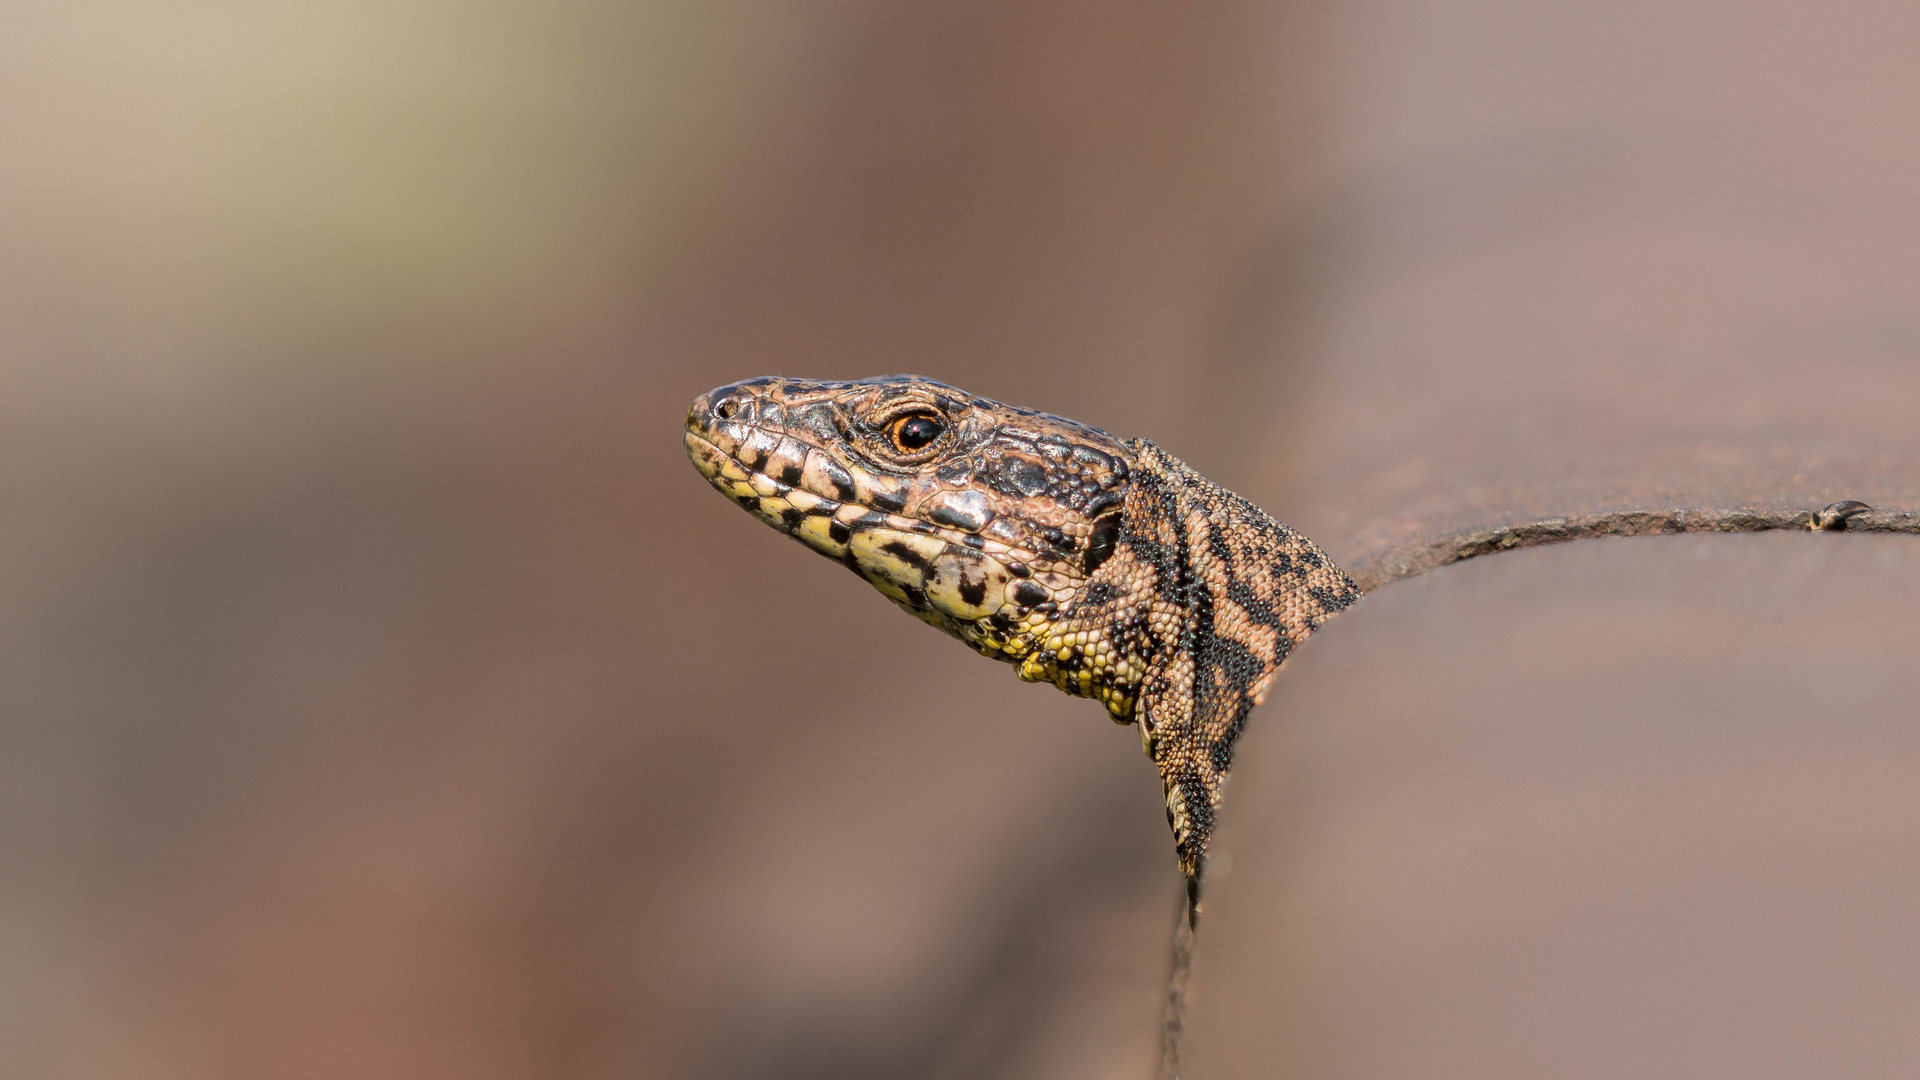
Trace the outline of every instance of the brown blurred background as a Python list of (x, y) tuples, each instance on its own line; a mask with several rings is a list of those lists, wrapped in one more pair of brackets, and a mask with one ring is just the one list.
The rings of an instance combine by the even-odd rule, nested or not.
[(716, 384), (764, 372), (847, 377), (906, 370), (1169, 442), (1210, 465), (1235, 442), (1212, 430), (1198, 362), (1233, 343), (1234, 296), (1295, 141), (1321, 123), (1297, 65), (1278, 62), (1288, 18), (1259, 6), (1060, 3), (108, 3), (14, 6), (0, 16), (0, 628), (0, 801), (0, 1072), (17, 1077), (463, 1077), (1135, 1075), (1151, 1057), (1176, 883), (1148, 763), (1097, 707), (1033, 687), (891, 611), (884, 599), (726, 505), (685, 463), (678, 431), (687, 400)]
[(0, 16), (0, 1067), (12, 1077), (1139, 1077), (1150, 1073), (1177, 882), (1150, 766), (1095, 705), (1020, 684), (715, 497), (684, 462), (677, 429), (687, 400), (716, 384), (767, 372), (831, 377), (912, 371), (1156, 441), (1355, 560), (1510, 513), (1848, 497), (1920, 504), (1913, 472), (1920, 21), (1911, 5), (1398, 3), (440, 3), (101, 3), (9, 7)]

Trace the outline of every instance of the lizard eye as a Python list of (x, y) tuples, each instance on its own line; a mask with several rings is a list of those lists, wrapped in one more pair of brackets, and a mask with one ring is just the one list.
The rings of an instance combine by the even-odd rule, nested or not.
[(915, 453), (929, 446), (945, 432), (947, 426), (939, 417), (925, 413), (910, 413), (894, 420), (888, 425), (887, 432), (895, 447), (902, 453)]

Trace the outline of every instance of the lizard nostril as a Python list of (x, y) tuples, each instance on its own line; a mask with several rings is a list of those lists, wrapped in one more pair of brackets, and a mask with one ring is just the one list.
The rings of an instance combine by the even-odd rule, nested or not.
[(724, 420), (731, 420), (741, 412), (741, 401), (735, 397), (726, 397), (715, 406), (714, 412), (717, 417)]

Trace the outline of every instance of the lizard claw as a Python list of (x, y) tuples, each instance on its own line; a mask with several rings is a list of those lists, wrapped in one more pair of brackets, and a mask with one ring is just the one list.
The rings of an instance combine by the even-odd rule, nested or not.
[(1845, 500), (1833, 503), (1811, 515), (1808, 527), (1813, 531), (1845, 531), (1849, 518), (1873, 508), (1867, 504), (1857, 500)]

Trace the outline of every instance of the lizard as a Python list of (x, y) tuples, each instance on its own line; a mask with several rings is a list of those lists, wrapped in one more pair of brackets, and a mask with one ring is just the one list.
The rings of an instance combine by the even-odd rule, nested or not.
[(1236, 740), (1289, 652), (1331, 616), (1356, 602), (1361, 590), (1314, 543), (1144, 439), (1121, 439), (1087, 424), (974, 395), (926, 377), (893, 375), (847, 382), (764, 376), (723, 386), (695, 398), (686, 414), (684, 440), (691, 462), (712, 485), (758, 519), (851, 569), (901, 608), (988, 656), (1017, 665), (1018, 677), (1102, 702), (1116, 724), (1137, 724), (1144, 751), (1156, 767), (1191, 914), (1197, 910), (1201, 875)]

